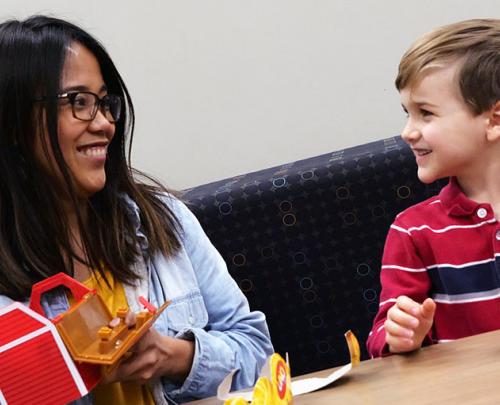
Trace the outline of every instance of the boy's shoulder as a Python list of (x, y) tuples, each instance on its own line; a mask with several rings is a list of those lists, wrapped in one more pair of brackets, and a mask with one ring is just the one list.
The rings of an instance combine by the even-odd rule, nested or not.
[(419, 226), (441, 219), (442, 220), (443, 215), (446, 215), (441, 202), (440, 195), (438, 194), (412, 206), (406, 209), (397, 215), (394, 222), (397, 223), (403, 224), (410, 227)]
[(456, 178), (452, 177), (447, 185), (441, 190), (439, 194), (408, 208), (396, 216), (392, 227), (406, 232), (417, 231), (430, 228), (436, 231), (448, 229), (449, 226), (462, 228), (495, 221), (494, 218), (488, 217), (488, 212), (484, 204), (471, 200), (467, 196), (462, 190)]

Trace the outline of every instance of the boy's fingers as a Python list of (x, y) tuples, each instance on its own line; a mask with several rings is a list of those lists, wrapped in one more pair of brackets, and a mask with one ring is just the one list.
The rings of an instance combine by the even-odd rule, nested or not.
[(396, 306), (394, 306), (389, 310), (387, 318), (403, 327), (410, 329), (414, 329), (418, 326), (419, 322), (417, 318), (410, 314), (402, 310)]
[(406, 313), (416, 316), (420, 316), (420, 304), (416, 302), (410, 298), (406, 296), (401, 296), (397, 298), (396, 302), (396, 306)]
[(427, 298), (422, 304), (420, 308), (420, 313), (422, 317), (428, 320), (432, 320), (435, 312), (436, 306), (435, 302), (430, 298)]
[(414, 333), (412, 329), (410, 329), (406, 328), (395, 322), (389, 319), (388, 318), (385, 322), (384, 326), (386, 333), (392, 336), (397, 337), (405, 338), (409, 339), (413, 337)]
[(390, 334), (386, 334), (386, 342), (389, 346), (389, 349), (391, 353), (405, 352), (413, 350), (415, 344), (413, 340), (408, 338), (403, 338), (398, 336), (394, 336)]

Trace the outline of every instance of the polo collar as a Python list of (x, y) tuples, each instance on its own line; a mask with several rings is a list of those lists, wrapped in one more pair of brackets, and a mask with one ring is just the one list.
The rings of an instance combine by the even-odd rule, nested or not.
[(475, 213), (482, 204), (476, 202), (470, 199), (465, 195), (457, 181), (456, 177), (451, 177), (449, 183), (443, 188), (439, 194), (439, 196), (442, 205), (449, 216), (469, 216)]

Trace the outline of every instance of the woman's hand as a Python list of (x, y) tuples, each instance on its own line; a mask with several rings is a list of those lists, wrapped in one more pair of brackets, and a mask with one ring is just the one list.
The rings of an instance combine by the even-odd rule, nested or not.
[[(109, 383), (117, 381), (135, 381), (141, 384), (145, 384), (151, 380), (164, 376), (176, 382), (182, 383), (188, 375), (191, 369), (194, 353), (194, 342), (186, 340), (178, 339), (167, 336), (163, 336), (155, 330), (152, 326), (130, 350), (131, 354), (128, 358), (120, 362), (117, 368), (113, 370), (104, 377), (104, 383)], [(135, 314), (128, 312), (125, 322), (129, 326), (135, 325)]]
[(405, 296), (398, 297), (394, 306), (389, 309), (384, 326), (386, 334), (386, 342), (389, 347), (389, 351), (393, 353), (399, 353), (412, 351), (420, 348), (425, 337), (429, 331), (433, 323), (434, 316), (436, 305), (432, 299), (428, 298), (421, 304), (420, 304)]

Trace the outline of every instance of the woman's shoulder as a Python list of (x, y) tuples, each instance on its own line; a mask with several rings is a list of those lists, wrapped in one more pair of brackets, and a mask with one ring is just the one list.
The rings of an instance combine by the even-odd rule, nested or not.
[(158, 199), (164, 203), (176, 216), (185, 216), (191, 214), (191, 212), (183, 201), (178, 197), (173, 194), (165, 192), (157, 194)]
[[(164, 192), (156, 192), (153, 196), (159, 200), (171, 213), (176, 221), (179, 223), (181, 230), (197, 225), (197, 219), (184, 202), (172, 193)], [(123, 203), (127, 213), (130, 215), (136, 227), (140, 227), (141, 220), (140, 219), (140, 209), (136, 202), (127, 194), (124, 193), (120, 194), (120, 198)]]

